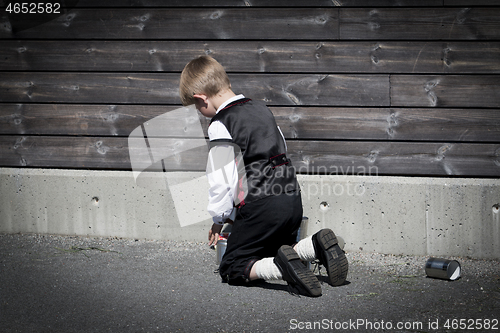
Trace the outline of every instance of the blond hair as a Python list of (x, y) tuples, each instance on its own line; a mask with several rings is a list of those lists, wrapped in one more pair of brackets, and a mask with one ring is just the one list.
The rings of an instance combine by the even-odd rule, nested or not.
[(194, 94), (204, 94), (211, 98), (220, 92), (232, 88), (227, 74), (221, 64), (211, 57), (209, 56), (201, 56), (192, 60), (186, 65), (181, 74), (179, 90), (181, 101), (184, 106), (190, 105), (195, 103)]

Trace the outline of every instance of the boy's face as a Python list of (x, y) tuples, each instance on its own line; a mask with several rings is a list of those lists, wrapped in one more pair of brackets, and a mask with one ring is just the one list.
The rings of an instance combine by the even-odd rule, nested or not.
[(196, 109), (202, 113), (205, 117), (209, 117), (210, 118), (214, 117), (216, 113), (216, 109), (213, 104), (210, 98), (206, 97), (208, 96), (204, 94), (196, 94), (194, 95), (195, 101), (195, 105)]

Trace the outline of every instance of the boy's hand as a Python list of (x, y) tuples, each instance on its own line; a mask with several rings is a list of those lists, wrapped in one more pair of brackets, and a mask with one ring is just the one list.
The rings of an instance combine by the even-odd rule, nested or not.
[(218, 241), (220, 233), (222, 229), (223, 225), (221, 225), (214, 223), (209, 231), (208, 239), (209, 241), (209, 246), (216, 245)]

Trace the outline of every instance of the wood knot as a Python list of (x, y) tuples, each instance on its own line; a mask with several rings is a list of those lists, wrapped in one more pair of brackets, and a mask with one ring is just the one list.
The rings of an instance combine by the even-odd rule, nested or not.
[(25, 140), (26, 142), (26, 137), (20, 137), (22, 138), (18, 138), (15, 143), (13, 147), (14, 151), (15, 150), (22, 146), (24, 142)]
[(378, 30), (380, 28), (380, 24), (375, 22), (369, 22), (368, 25), (369, 29), (372, 31)]
[(443, 56), (442, 60), (445, 65), (449, 67), (451, 64), (451, 62), (448, 55), (451, 51), (451, 49), (450, 48), (447, 48), (443, 49)]
[(427, 94), (428, 97), (431, 104), (431, 106), (437, 106), (438, 102), (438, 99), (436, 93), (434, 92), (434, 88), (440, 83), (439, 79), (435, 79), (427, 82), (424, 85), (424, 89)]
[(294, 115), (290, 115), (289, 118), (292, 123), (298, 122), (301, 118), (301, 116), (297, 114), (292, 114)]
[(298, 105), (300, 104), (300, 100), (295, 95), (290, 92), (286, 92), (287, 97), (295, 104)]
[(107, 146), (103, 145), (103, 142), (101, 141), (97, 141), (94, 145), (94, 146), (99, 154), (104, 155), (108, 152), (110, 148)]
[(466, 17), (467, 14), (470, 10), (470, 8), (465, 8), (461, 10), (460, 11), (457, 15), (456, 20), (456, 22), (459, 24), (463, 24), (465, 23), (467, 18)]
[(214, 12), (210, 15), (210, 19), (215, 20), (216, 20), (220, 18), (221, 18), (222, 14), (222, 12), (220, 11), (216, 11)]
[(76, 15), (75, 13), (71, 13), (67, 15), (66, 15), (64, 19), (63, 24), (64, 26), (68, 27), (72, 24), (71, 23), (75, 17)]
[(323, 25), (328, 22), (328, 18), (324, 15), (317, 17), (315, 21), (316, 21), (316, 23)]
[(378, 157), (379, 153), (379, 151), (373, 150), (373, 152), (372, 150), (368, 156), (368, 160), (370, 163), (374, 163)]
[(437, 79), (429, 81), (424, 84), (424, 90), (427, 92), (431, 91), (439, 84), (439, 80)]
[(9, 31), (7, 32), (12, 32), (12, 24), (11, 26), (10, 22), (5, 22), (3, 25), (4, 30)]
[(390, 138), (394, 137), (394, 127), (397, 127), (398, 125), (397, 115), (395, 113), (391, 113), (389, 117), (387, 118), (388, 126), (386, 131)]
[(140, 21), (145, 22), (149, 20), (150, 18), (150, 14), (146, 14), (140, 17)]
[(440, 147), (437, 152), (436, 160), (439, 161), (443, 160), (447, 151), (452, 148), (452, 146), (451, 144), (447, 144)]

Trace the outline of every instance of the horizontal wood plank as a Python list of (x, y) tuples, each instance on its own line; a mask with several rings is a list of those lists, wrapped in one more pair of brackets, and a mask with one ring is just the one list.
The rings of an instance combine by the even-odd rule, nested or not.
[(496, 177), (500, 176), (500, 144), (466, 144), (434, 143), (342, 142), (295, 141), (289, 144), (291, 158), (299, 173), (320, 174), (348, 174), (364, 176), (385, 175), (458, 176), (491, 176)]
[[(318, 140), (372, 140), (405, 141), (469, 142), (500, 142), (500, 109), (420, 109), (398, 108), (344, 108), (322, 107), (270, 107), (277, 122), (287, 139)], [(0, 134), (7, 135), (118, 136), (127, 137), (136, 128), (145, 122), (178, 108), (178, 106), (134, 105), (12, 104), (0, 104)], [(209, 120), (200, 114), (200, 120), (205, 137)], [(170, 126), (179, 127), (185, 126), (183, 119), (178, 119), (178, 123), (173, 122)]]
[(21, 167), (34, 167), (100, 169), (110, 169), (121, 170), (130, 168), (130, 159), (128, 153), (128, 147), (126, 139), (122, 138), (103, 138), (81, 137), (58, 137), (54, 136), (50, 137), (28, 136), (17, 137), (15, 136), (0, 136), (0, 153), (2, 166)]
[(417, 40), (487, 40), (500, 39), (500, 8), (419, 8), (405, 9), (393, 8), (375, 9), (366, 8), (362, 9), (340, 9), (340, 39)]
[[(179, 106), (133, 105), (89, 105), (67, 104), (0, 104), (0, 134), (41, 135), (52, 135), (71, 136), (75, 135), (84, 136), (128, 136), (137, 127), (149, 120), (168, 112), (179, 108)], [(183, 124), (179, 123), (171, 126), (179, 126)]]
[(498, 0), (443, 0), (443, 5), (446, 6), (459, 6), (464, 7), (483, 6), (494, 6), (498, 8), (499, 4)]
[[(124, 0), (118, 1), (82, 0), (77, 1), (68, 0), (61, 1), (63, 8), (96, 8), (103, 7), (109, 8), (116, 7), (128, 7), (132, 8), (151, 7), (163, 8), (180, 7), (284, 7), (386, 7), (405, 7), (403, 6), (418, 7), (465, 6), (498, 6), (498, 0), (421, 0), (417, 1), (413, 0), (337, 0), (333, 1), (329, 0), (279, 0), (275, 1), (259, 0), (241, 0), (237, 1), (231, 0), (171, 0), (167, 2), (163, 0)], [(0, 7), (6, 6), (9, 0), (0, 0)]]
[[(119, 137), (80, 137), (40, 136), (0, 136), (0, 166), (23, 167), (94, 169), (131, 170), (130, 154), (134, 154), (136, 160), (142, 156), (146, 162), (150, 161), (149, 151), (136, 149), (129, 152), (128, 138)], [(164, 161), (165, 166), (168, 171), (205, 171), (207, 155), (207, 146), (205, 146), (172, 155)], [(166, 148), (180, 146), (185, 140), (163, 138), (163, 143)]]
[(483, 76), (473, 75), (469, 75), (463, 76), (459, 75), (431, 76), (424, 75), (420, 76), (403, 75), (391, 77), (391, 106), (414, 107), (473, 107), (496, 108), (500, 107), (500, 76), (496, 75), (487, 75)]
[[(453, 75), (435, 76), (391, 75), (391, 89), (389, 89), (389, 77), (385, 75), (355, 75), (255, 74), (231, 74), (230, 78), (236, 92), (241, 92), (254, 99), (263, 101), (270, 105), (349, 106), (383, 106), (418, 107), (483, 107), (496, 108), (500, 107), (500, 75)], [(99, 73), (3, 73), (3, 80), (0, 84), (0, 102), (24, 103), (28, 102), (45, 103), (159, 104), (179, 104), (178, 87), (179, 74), (156, 74), (134, 73), (127, 74)]]
[[(161, 0), (133, 0), (109, 1), (105, 2), (97, 0), (78, 0), (75, 5), (75, 1), (66, 0), (62, 1), (64, 8), (108, 7), (130, 7), (134, 8), (141, 7), (155, 7), (159, 8), (180, 7), (344, 7), (376, 7), (380, 6), (384, 7), (391, 6), (443, 6), (443, 0), (421, 0), (417, 1), (411, 0), (337, 0), (333, 1), (329, 0), (277, 0), (273, 1), (263, 0), (241, 0), (237, 1), (231, 0), (171, 0), (167, 1)], [(0, 6), (5, 5), (8, 0), (0, 0)]]
[[(131, 73), (127, 74), (101, 73), (24, 73), (11, 72), (2, 74), (4, 80), (0, 82), (0, 102), (24, 103), (28, 102), (47, 103), (157, 104), (181, 104), (178, 94), (179, 74), (151, 73)], [(385, 75), (317, 75), (298, 74), (294, 75), (282, 74), (229, 74), (233, 89), (238, 93), (242, 92), (255, 100), (261, 100), (270, 105), (328, 105), (351, 106), (389, 106), (389, 77)]]
[(81, 72), (92, 71), (181, 72), (187, 62), (198, 56), (208, 54), (216, 58), (225, 68), (227, 72), (256, 72), (377, 73), (500, 73), (500, 42), (365, 42), (249, 41), (209, 41), (205, 42), (181, 41), (45, 41), (22, 40), (11, 41), (2, 41), (0, 52), (0, 70), (13, 71), (72, 71)]
[[(290, 141), (288, 145), (290, 157), (299, 173), (339, 175), (343, 174), (362, 175), (425, 175), (448, 176), (500, 176), (500, 144), (434, 143), (357, 142), (347, 141)], [(0, 136), (1, 167), (46, 167), (131, 170), (127, 138), (67, 137)], [(185, 170), (204, 171), (206, 163), (206, 155), (193, 150), (170, 158), (166, 162), (167, 170)], [(166, 145), (173, 144), (169, 141)]]
[(31, 16), (22, 16), (18, 19), (11, 22), (5, 11), (1, 13), (0, 20), (0, 38), (65, 39), (100, 39), (104, 40), (123, 39), (138, 39), (142, 40), (153, 39), (184, 40), (197, 39), (338, 39), (338, 8), (302, 8), (298, 9), (290, 8), (247, 8), (243, 9), (221, 8), (177, 8), (163, 9), (159, 8), (135, 9), (113, 8), (115, 9), (74, 9), (56, 18), (38, 25), (31, 27), (23, 20), (33, 20)]
[(398, 108), (308, 108), (295, 107), (291, 108), (271, 108), (280, 127), (287, 139), (358, 140), (405, 141), (464, 142), (500, 142), (500, 109), (489, 110), (485, 109), (420, 109)]
[(118, 8), (104, 10), (94, 9), (75, 9), (54, 19), (32, 27), (21, 19), (11, 21), (4, 11), (0, 17), (0, 38), (63, 39), (94, 39), (109, 40), (120, 39), (191, 40), (195, 39), (220, 40), (234, 39), (287, 40), (320, 40), (324, 41), (341, 39), (398, 40), (492, 40), (500, 38), (500, 8), (363, 8), (250, 8), (240, 9), (219, 7), (221, 8), (203, 8), (137, 9), (133, 10)]

